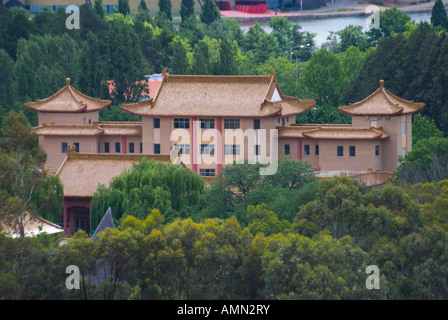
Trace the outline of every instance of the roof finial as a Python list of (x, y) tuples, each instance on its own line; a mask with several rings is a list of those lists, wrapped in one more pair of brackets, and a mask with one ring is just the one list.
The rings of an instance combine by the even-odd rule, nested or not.
[(275, 80), (276, 74), (274, 69), (271, 69), (271, 75)]
[(384, 80), (381, 79), (379, 82), (380, 86), (383, 87), (384, 85)]
[(166, 77), (167, 73), (167, 68), (164, 68), (162, 71), (162, 76), (165, 77)]
[(71, 82), (70, 78), (66, 78), (66, 84), (69, 85), (70, 85), (70, 80)]

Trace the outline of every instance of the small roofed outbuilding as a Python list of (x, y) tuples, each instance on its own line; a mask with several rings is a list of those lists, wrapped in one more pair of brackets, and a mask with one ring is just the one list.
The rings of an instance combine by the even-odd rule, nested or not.
[(251, 117), (260, 118), (264, 117), (292, 115), (300, 114), (314, 107), (316, 101), (301, 99), (294, 97), (283, 96), (278, 88), (274, 70), (267, 76), (228, 76), (168, 75), (164, 69), (162, 82), (158, 91), (154, 98), (129, 104), (123, 104), (121, 108), (123, 112), (141, 116), (176, 116), (195, 117), (199, 115), (206, 117), (236, 117), (240, 118)]
[(63, 220), (64, 230), (65, 234), (73, 234), (79, 229), (84, 229), (88, 234), (92, 233), (90, 219), (91, 200), (100, 185), (108, 187), (113, 179), (131, 168), (143, 158), (152, 159), (156, 161), (171, 162), (170, 155), (121, 154), (76, 153), (74, 147), (67, 148), (67, 155), (63, 163), (56, 174), (60, 179), (64, 189)]
[[(32, 215), (28, 211), (24, 213), (23, 223), (25, 235), (27, 237), (31, 237), (38, 236), (44, 234), (53, 235), (57, 235), (62, 234), (64, 230), (59, 226), (37, 215)], [(4, 216), (2, 221), (0, 223), (3, 227), (5, 232), (14, 238), (20, 237), (20, 230), (19, 226), (13, 218)]]
[(425, 104), (407, 100), (398, 97), (387, 90), (384, 86), (384, 80), (380, 80), (380, 87), (374, 92), (364, 99), (358, 102), (337, 108), (343, 113), (354, 116), (390, 116), (410, 114), (417, 112), (423, 108)]
[(112, 102), (109, 100), (102, 100), (98, 98), (92, 98), (80, 92), (71, 86), (70, 82), (70, 78), (66, 78), (66, 85), (50, 97), (32, 102), (25, 103), (25, 106), (29, 109), (35, 111), (49, 113), (72, 113), (91, 112), (100, 110), (110, 106)]

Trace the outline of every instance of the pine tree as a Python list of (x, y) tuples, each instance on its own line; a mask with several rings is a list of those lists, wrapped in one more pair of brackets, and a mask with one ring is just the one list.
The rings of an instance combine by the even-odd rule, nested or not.
[(118, 3), (118, 12), (124, 15), (125, 16), (130, 14), (130, 9), (129, 0), (119, 0)]
[(171, 45), (172, 54), (171, 57), (171, 72), (174, 74), (179, 74), (183, 75), (187, 73), (189, 69), (189, 65), (187, 55), (187, 51), (182, 41), (173, 41)]
[(194, 0), (182, 0), (181, 2), (180, 13), (182, 20), (182, 22), (186, 21), (189, 17), (194, 15), (194, 4), (195, 4)]
[(220, 61), (217, 66), (217, 74), (222, 75), (233, 75), (237, 74), (237, 68), (235, 64), (232, 43), (231, 41), (227, 39), (223, 39), (220, 43)]
[(448, 30), (448, 17), (444, 6), (442, 2), (442, 0), (436, 0), (436, 1), (432, 9), (430, 21), (431, 21), (431, 23), (434, 27), (439, 26), (443, 27), (446, 30)]
[(202, 5), (201, 8), (200, 19), (202, 23), (208, 24), (208, 25), (212, 23), (216, 20), (220, 18), (220, 13), (219, 9), (216, 5), (213, 0), (205, 0)]
[(149, 9), (148, 8), (145, 0), (141, 0), (139, 5), (138, 8), (139, 9), (143, 10), (144, 11), (148, 11), (149, 13)]
[(160, 13), (161, 12), (164, 12), (169, 20), (172, 21), (172, 5), (171, 0), (159, 0), (158, 4)]
[(103, 5), (102, 0), (95, 0), (94, 7), (94, 11), (97, 15), (103, 19), (105, 15), (105, 9)]
[(96, 97), (101, 97), (101, 83), (104, 78), (104, 67), (100, 57), (100, 54), (97, 37), (90, 31), (88, 32), (87, 39), (84, 43), (80, 52), (79, 61), (79, 65), (81, 70), (78, 81), (79, 90), (89, 96)]
[(198, 75), (211, 75), (213, 67), (210, 60), (210, 56), (209, 47), (206, 41), (201, 40), (194, 46), (193, 53), (193, 64), (191, 68), (191, 73)]

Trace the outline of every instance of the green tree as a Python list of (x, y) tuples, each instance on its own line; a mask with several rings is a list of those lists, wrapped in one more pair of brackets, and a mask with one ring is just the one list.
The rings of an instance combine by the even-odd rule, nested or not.
[(17, 85), (15, 75), (14, 64), (13, 60), (4, 49), (0, 49), (0, 72), (3, 76), (0, 79), (0, 105), (7, 106), (11, 105), (17, 97)]
[(448, 17), (443, 2), (440, 0), (436, 0), (433, 7), (431, 12), (431, 16), (430, 20), (432, 25), (435, 27), (439, 26), (446, 30), (448, 30)]
[(204, 0), (204, 1), (201, 6), (200, 18), (201, 22), (202, 22), (208, 25), (213, 23), (215, 20), (220, 19), (221, 14), (220, 13), (219, 8), (218, 8), (213, 0)]
[(102, 19), (104, 18), (105, 14), (105, 10), (104, 6), (102, 2), (102, 0), (95, 0), (93, 10), (94, 8), (95, 13)]
[(193, 62), (191, 66), (191, 73), (199, 75), (211, 75), (213, 70), (213, 65), (211, 61), (209, 46), (205, 40), (201, 40), (194, 46), (193, 51)]
[(79, 66), (83, 72), (80, 72), (78, 81), (79, 89), (81, 92), (89, 96), (96, 97), (101, 97), (102, 87), (100, 82), (105, 81), (104, 66), (100, 57), (100, 53), (97, 38), (92, 32), (89, 32), (87, 39), (84, 43), (80, 52), (79, 59)]
[(171, 0), (159, 0), (158, 4), (159, 8), (159, 12), (161, 12), (165, 13), (167, 18), (171, 21), (172, 21), (172, 7)]
[(124, 15), (125, 16), (130, 14), (130, 9), (129, 0), (119, 0), (118, 3), (118, 12)]
[(383, 35), (387, 37), (395, 33), (402, 33), (406, 31), (406, 24), (410, 19), (409, 15), (399, 10), (395, 7), (391, 8), (393, 9), (388, 9), (380, 13), (380, 28)]
[(189, 51), (191, 51), (191, 47), (189, 46), (188, 42), (184, 41), (178, 37), (170, 44), (172, 54), (170, 58), (171, 60), (171, 71), (173, 74), (177, 74), (186, 75), (190, 68), (188, 57)]
[[(3, 217), (13, 225), (17, 226), (21, 238), (25, 236), (26, 217), (28, 212), (32, 217), (39, 214), (43, 214), (40, 209), (50, 207), (59, 201), (61, 203), (60, 198), (61, 194), (57, 192), (60, 188), (46, 188), (47, 192), (40, 192), (43, 187), (49, 182), (49, 178), (43, 168), (46, 160), (46, 156), (42, 149), (38, 146), (37, 140), (37, 136), (31, 132), (31, 127), (24, 114), (11, 111), (3, 119), (2, 132), (4, 136), (1, 140), (0, 144), (1, 154), (1, 162), (0, 190), (1, 206), (0, 211)], [(60, 180), (52, 180), (55, 184)], [(58, 213), (61, 214), (61, 206)]]
[(194, 7), (195, 3), (194, 0), (182, 0), (181, 3), (180, 9), (180, 13), (182, 21), (184, 21), (192, 16), (194, 16)]
[(412, 131), (412, 144), (415, 146), (417, 142), (423, 139), (428, 139), (432, 137), (443, 137), (443, 132), (439, 130), (435, 124), (434, 120), (430, 120), (426, 117), (425, 117), (420, 114), (416, 114), (413, 116)]
[(235, 60), (233, 47), (231, 41), (226, 39), (220, 40), (219, 54), (220, 58), (219, 62), (216, 67), (216, 74), (223, 75), (234, 75), (238, 74), (238, 72)]

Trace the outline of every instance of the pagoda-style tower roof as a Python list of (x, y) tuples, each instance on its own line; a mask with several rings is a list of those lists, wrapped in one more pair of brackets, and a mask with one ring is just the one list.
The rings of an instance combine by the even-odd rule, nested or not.
[(111, 105), (111, 100), (101, 100), (98, 98), (93, 98), (85, 95), (78, 91), (70, 85), (70, 78), (66, 78), (66, 85), (61, 89), (51, 96), (45, 99), (25, 103), (25, 106), (29, 109), (35, 111), (53, 113), (74, 113), (98, 111)]
[(380, 80), (380, 87), (373, 93), (364, 99), (358, 102), (337, 108), (343, 113), (354, 116), (390, 116), (415, 113), (423, 108), (425, 104), (402, 99), (393, 94), (384, 88), (384, 80)]

